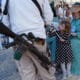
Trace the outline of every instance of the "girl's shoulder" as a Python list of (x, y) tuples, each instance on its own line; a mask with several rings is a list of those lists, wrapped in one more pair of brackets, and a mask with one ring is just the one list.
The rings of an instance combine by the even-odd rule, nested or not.
[(61, 32), (59, 31), (55, 31), (59, 34), (61, 34)]

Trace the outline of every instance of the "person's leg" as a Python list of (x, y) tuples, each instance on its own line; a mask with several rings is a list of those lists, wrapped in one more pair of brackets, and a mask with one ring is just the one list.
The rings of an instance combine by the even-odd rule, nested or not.
[(48, 37), (46, 41), (47, 41), (47, 44), (50, 51), (50, 59), (52, 64), (53, 64), (55, 60), (55, 56), (56, 46), (56, 38), (54, 37)]
[[(38, 70), (38, 75), (40, 75), (41, 79), (42, 80), (55, 80), (55, 75), (54, 77), (55, 69), (55, 68), (51, 66), (49, 66), (49, 71), (48, 71), (40, 64), (36, 62), (36, 64), (35, 64)], [(46, 41), (44, 45), (39, 45), (41, 44), (34, 43), (34, 45), (39, 51), (43, 53), (43, 55), (47, 56), (46, 43)]]
[(36, 74), (35, 68), (32, 61), (25, 55), (23, 55), (20, 61), (16, 61), (17, 66), (21, 77), (21, 80), (38, 80)]
[(73, 76), (71, 74), (71, 63), (67, 63), (67, 76), (69, 77)]
[(66, 78), (66, 74), (67, 76), (66, 71), (66, 64), (65, 63), (61, 63), (61, 67), (63, 74), (63, 80), (67, 79)]

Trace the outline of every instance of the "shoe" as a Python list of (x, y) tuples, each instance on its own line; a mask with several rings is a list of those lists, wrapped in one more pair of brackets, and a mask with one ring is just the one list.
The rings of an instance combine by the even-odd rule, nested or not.
[(63, 77), (62, 80), (67, 80), (67, 77)]
[(67, 76), (68, 78), (72, 77), (72, 74), (68, 74)]
[(65, 75), (64, 74), (62, 80), (67, 80), (67, 76)]

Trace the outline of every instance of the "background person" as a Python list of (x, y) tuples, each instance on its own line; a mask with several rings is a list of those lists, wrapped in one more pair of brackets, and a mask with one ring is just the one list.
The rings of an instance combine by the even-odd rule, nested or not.
[(56, 44), (56, 60), (55, 58), (56, 63), (61, 65), (61, 67), (63, 74), (63, 79), (61, 80), (64, 80), (68, 78), (66, 77), (71, 77), (72, 76), (71, 73), (71, 67), (73, 56), (71, 47), (70, 38), (70, 32), (71, 26), (69, 22), (67, 21), (62, 21), (59, 26), (59, 32), (58, 33), (61, 38), (57, 37), (56, 42), (57, 46)]
[[(80, 76), (80, 48), (79, 50), (80, 44), (80, 17), (79, 13), (80, 9), (80, 3), (75, 3), (72, 8), (72, 13), (73, 19), (71, 23), (72, 27), (72, 34), (73, 38), (71, 40), (72, 47), (73, 53), (74, 59), (73, 57), (72, 70), (72, 74), (78, 76)], [(74, 29), (75, 29), (75, 30), (74, 31)], [(80, 80), (80, 77), (79, 78)]]

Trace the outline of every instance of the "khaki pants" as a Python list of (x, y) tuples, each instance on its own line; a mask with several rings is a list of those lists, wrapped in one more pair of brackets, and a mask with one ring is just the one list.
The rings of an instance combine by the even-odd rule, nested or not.
[[(56, 80), (54, 78), (54, 76), (52, 76), (48, 73), (46, 69), (42, 67), (38, 60), (35, 56), (36, 55), (31, 54), (28, 50), (26, 53), (24, 53), (20, 61), (16, 61), (17, 67), (18, 65), (19, 72), (21, 76), (22, 80)], [(45, 54), (46, 52), (46, 44), (43, 46), (35, 44), (34, 44), (39, 50), (40, 51), (44, 52)], [(39, 74), (36, 74), (36, 70), (35, 70), (37, 67), (38, 73)], [(34, 67), (34, 65), (35, 65), (35, 66)], [(35, 67), (36, 65), (36, 68)], [(40, 79), (40, 78), (41, 78), (42, 79)]]
[(21, 59), (20, 61), (16, 61), (17, 66), (21, 77), (21, 80), (37, 80), (35, 69), (35, 68), (32, 61), (24, 54)]

